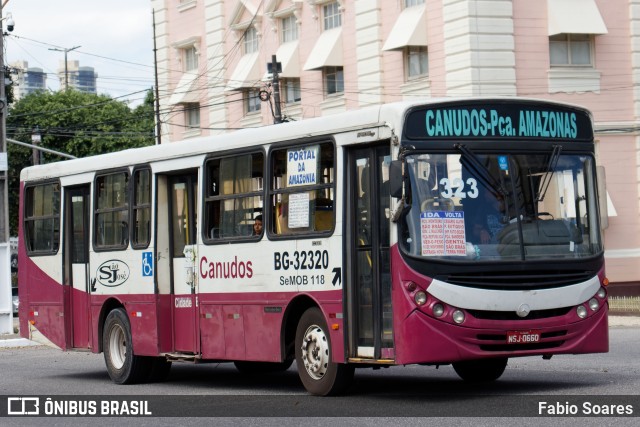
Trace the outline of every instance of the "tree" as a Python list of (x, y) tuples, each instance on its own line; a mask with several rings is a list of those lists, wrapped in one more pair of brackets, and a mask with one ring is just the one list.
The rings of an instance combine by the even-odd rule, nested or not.
[[(41, 135), (40, 146), (80, 157), (84, 157), (154, 144), (154, 127), (153, 92), (149, 90), (143, 104), (132, 110), (126, 103), (112, 99), (107, 95), (98, 95), (80, 92), (75, 90), (67, 90), (58, 92), (41, 91), (30, 94), (21, 99), (10, 108), (7, 120), (7, 137), (16, 140), (31, 143), (31, 137), (35, 130)], [(17, 235), (20, 170), (33, 164), (32, 149), (8, 143), (9, 169), (9, 200), (10, 230), (12, 235)], [(64, 160), (64, 158), (46, 153), (42, 156), (45, 164)]]

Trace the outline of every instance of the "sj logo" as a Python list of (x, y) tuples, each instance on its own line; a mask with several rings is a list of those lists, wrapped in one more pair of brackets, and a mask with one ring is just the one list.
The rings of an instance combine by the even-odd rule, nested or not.
[(120, 286), (128, 280), (130, 273), (128, 265), (122, 261), (118, 260), (109, 260), (100, 265), (97, 270), (97, 281), (104, 286), (111, 287)]

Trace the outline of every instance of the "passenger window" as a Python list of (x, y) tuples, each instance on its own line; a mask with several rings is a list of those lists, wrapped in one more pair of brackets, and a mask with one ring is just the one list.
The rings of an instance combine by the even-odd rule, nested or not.
[(59, 247), (60, 235), (60, 185), (58, 182), (37, 185), (26, 187), (25, 193), (24, 231), (27, 253), (30, 255), (44, 255), (57, 253)]
[(333, 144), (329, 142), (325, 142), (273, 150), (272, 161), (270, 197), (271, 221), (269, 225), (270, 233), (278, 235), (293, 235), (323, 233), (327, 233), (333, 230), (335, 220), (334, 191), (334, 166), (335, 152)]
[(96, 177), (95, 192), (95, 220), (94, 224), (95, 236), (95, 248), (124, 249), (128, 246), (129, 240), (129, 191), (128, 187), (129, 181), (129, 172), (118, 172), (110, 174)]
[(254, 224), (257, 218), (262, 215), (263, 203), (263, 186), (264, 154), (259, 152), (208, 160), (206, 164), (207, 177), (205, 199), (205, 223), (203, 241), (212, 242), (224, 240), (256, 240), (262, 235), (261, 229), (258, 233), (254, 233)]
[(132, 246), (135, 248), (145, 248), (149, 245), (151, 237), (151, 171), (148, 169), (139, 169), (134, 172), (134, 184), (133, 213), (133, 225)]

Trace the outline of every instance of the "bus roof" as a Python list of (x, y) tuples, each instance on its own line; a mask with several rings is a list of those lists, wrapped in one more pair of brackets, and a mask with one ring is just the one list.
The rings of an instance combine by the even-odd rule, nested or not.
[(574, 105), (544, 100), (507, 97), (470, 97), (468, 98), (433, 98), (385, 104), (367, 107), (338, 114), (273, 125), (244, 129), (222, 134), (193, 138), (187, 140), (146, 147), (134, 148), (100, 155), (57, 162), (25, 168), (21, 171), (21, 181), (33, 181), (96, 171), (96, 165), (101, 165), (105, 169), (124, 167), (140, 164), (207, 154), (211, 152), (228, 150), (294, 140), (307, 137), (338, 134), (371, 127), (388, 126), (397, 131), (408, 108), (420, 105), (429, 105), (469, 101), (490, 100), (502, 102), (540, 102), (575, 107)]

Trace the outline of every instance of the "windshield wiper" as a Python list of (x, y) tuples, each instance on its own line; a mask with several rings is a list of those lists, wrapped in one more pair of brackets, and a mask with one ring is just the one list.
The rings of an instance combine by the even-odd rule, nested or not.
[(462, 165), (472, 171), (477, 178), (487, 187), (493, 190), (495, 193), (505, 197), (507, 196), (507, 191), (499, 180), (494, 177), (486, 166), (479, 161), (476, 154), (464, 145), (460, 144), (455, 144), (454, 147), (462, 153), (460, 161)]
[(560, 155), (562, 149), (562, 145), (554, 145), (552, 152), (541, 182), (536, 198), (537, 202), (542, 202), (544, 199), (547, 191), (550, 184), (556, 168)]

